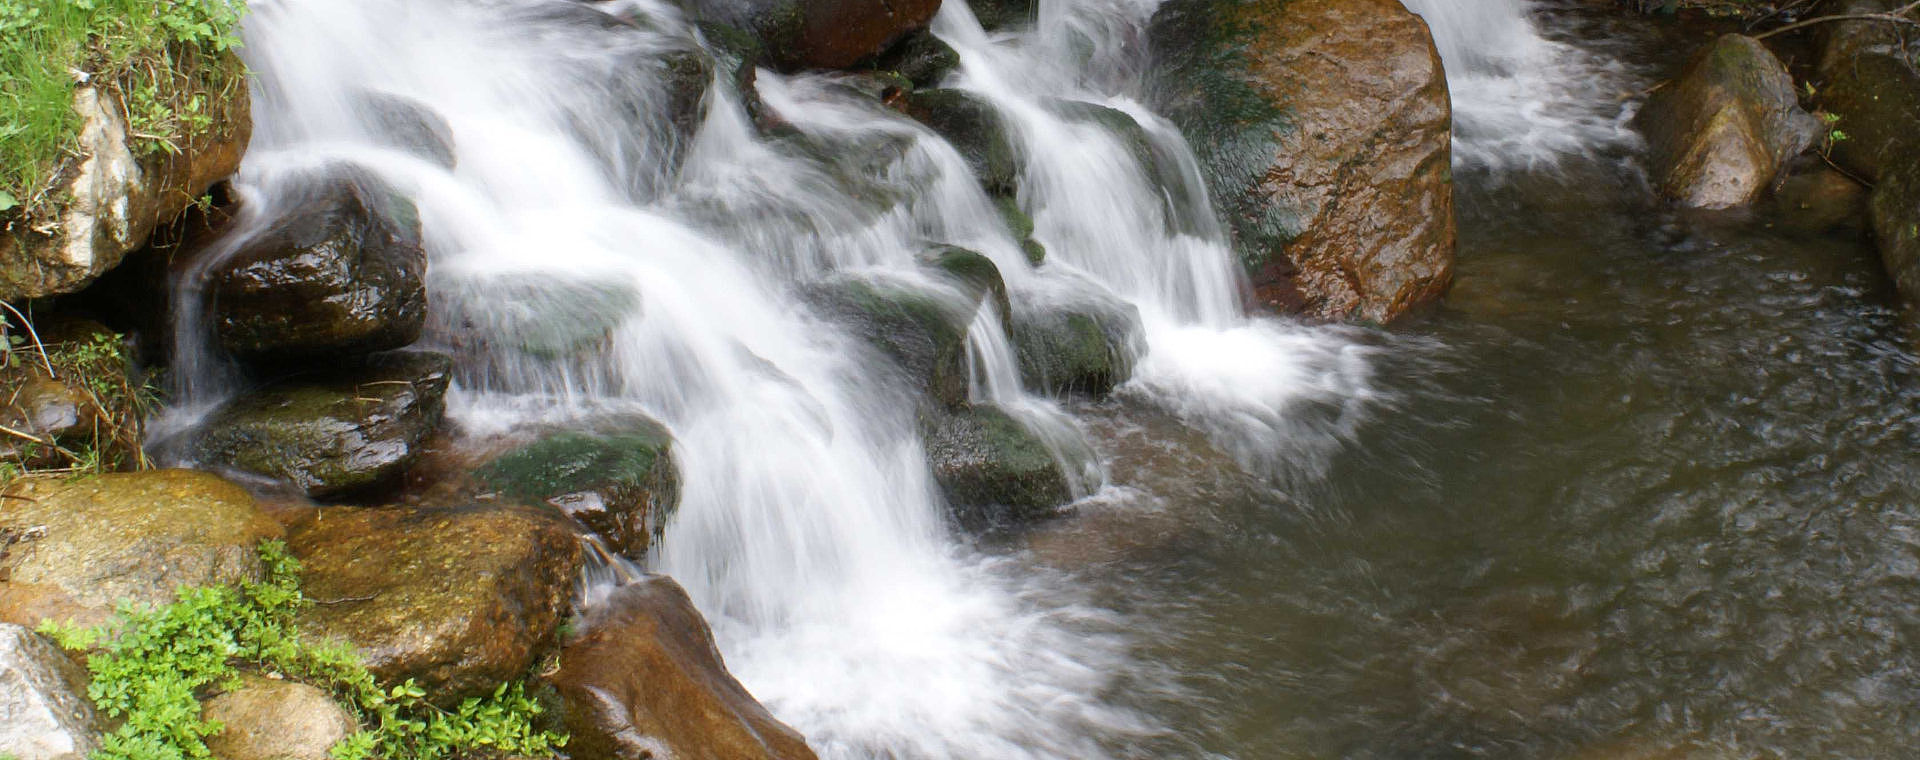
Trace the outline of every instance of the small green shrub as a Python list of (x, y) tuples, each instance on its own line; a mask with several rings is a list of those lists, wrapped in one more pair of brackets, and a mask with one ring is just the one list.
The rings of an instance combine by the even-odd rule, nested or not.
[(414, 681), (384, 687), (376, 682), (356, 653), (342, 644), (313, 645), (297, 638), (292, 624), (298, 611), (309, 602), (298, 587), (298, 563), (278, 541), (261, 544), (260, 555), (267, 569), (266, 581), (231, 587), (182, 588), (177, 602), (157, 609), (124, 605), (115, 623), (89, 629), (46, 623), (41, 628), (69, 650), (94, 650), (86, 659), (92, 677), (88, 695), (106, 716), (124, 721), (120, 728), (104, 738), (91, 760), (204, 760), (212, 756), (205, 742), (221, 728), (203, 717), (198, 699), (211, 689), (234, 687), (242, 667), (276, 674), (329, 689), (358, 716), (363, 729), (331, 749), (338, 760), (439, 760), (485, 752), (547, 758), (566, 738), (534, 727), (534, 718), (543, 711), (519, 683), (501, 685), (490, 697), (469, 699), (450, 711), (434, 706)]

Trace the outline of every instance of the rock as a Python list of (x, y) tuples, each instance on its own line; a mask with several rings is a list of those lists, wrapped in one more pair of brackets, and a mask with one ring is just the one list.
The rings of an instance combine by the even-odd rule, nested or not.
[(1211, 195), (1230, 227), (1258, 299), (1265, 307), (1328, 319), (1352, 317), (1384, 323), (1440, 296), (1451, 279), (1455, 236), (1450, 159), (1450, 105), (1440, 60), (1425, 24), (1394, 0), (1169, 0), (1155, 14), (1148, 34), (1157, 59), (1153, 100), (1193, 144)]
[(307, 197), (293, 202), (287, 213), (244, 242), (209, 274), (215, 332), (223, 348), (245, 358), (271, 361), (356, 355), (407, 346), (419, 337), (426, 317), (425, 254), (421, 247), (418, 215), (411, 203), (369, 176), (357, 175), (317, 178)]
[(1883, 168), (1871, 199), (1871, 215), (1873, 229), (1884, 266), (1893, 278), (1900, 292), (1909, 302), (1920, 303), (1920, 163), (1913, 160)]
[(671, 433), (654, 421), (636, 417), (589, 432), (564, 431), (553, 433), (511, 451), (481, 466), (477, 473), (480, 483), (515, 502), (550, 502), (600, 536), (613, 551), (631, 557), (643, 557), (678, 505), (679, 478), (671, 454)]
[(926, 27), (939, 7), (940, 0), (680, 0), (689, 21), (726, 25), (753, 33), (765, 51), (769, 62), (783, 70), (845, 68), (882, 52), (909, 33)]
[(609, 349), (613, 332), (640, 309), (640, 295), (632, 284), (620, 280), (509, 275), (481, 278), (459, 277), (436, 283), (436, 290), (449, 295), (443, 308), (447, 328), (443, 339), (452, 342), (462, 356), (496, 356), (506, 353), (539, 360), (563, 360), (600, 356)]
[(323, 508), (290, 530), (288, 547), (303, 564), (301, 582), (308, 597), (323, 602), (302, 610), (296, 624), (305, 638), (347, 641), (364, 657), (371, 671), (385, 683), (416, 678), (436, 701), (445, 704), (491, 692), (498, 684), (523, 677), (539, 653), (553, 644), (555, 631), (565, 615), (582, 556), (574, 527), (552, 508), (478, 504), (451, 508)]
[[(1826, 81), (1817, 93), (1823, 110), (1840, 118), (1834, 126), (1849, 136), (1832, 147), (1835, 160), (1850, 171), (1870, 181), (1877, 179), (1882, 169), (1911, 162), (1920, 139), (1912, 126), (1920, 123), (1920, 74), (1910, 62), (1916, 54), (1902, 46), (1902, 36), (1894, 25), (1876, 21), (1846, 21), (1819, 25), (1823, 35), (1819, 71)], [(1889, 13), (1903, 3), (1892, 0), (1844, 0), (1829, 11), (1834, 14)]]
[(923, 421), (923, 433), (933, 473), (960, 525), (973, 529), (1004, 527), (1053, 516), (1072, 498), (1070, 485), (1064, 472), (1039, 437), (1004, 412), (989, 406), (979, 406), (937, 414)]
[(975, 176), (991, 196), (1011, 196), (1017, 188), (1019, 165), (1017, 152), (1006, 131), (1006, 126), (997, 110), (989, 103), (972, 93), (956, 89), (934, 89), (914, 92), (906, 102), (905, 112), (947, 140), (962, 156)]
[(220, 760), (330, 760), (330, 748), (358, 730), (355, 719), (323, 690), (303, 683), (247, 675), (242, 677), (240, 686), (208, 700), (203, 707), (203, 719), (222, 724), (222, 731), (207, 740), (208, 747)]
[(1037, 21), (1038, 0), (974, 0), (968, 4), (983, 27), (990, 32), (1009, 27), (1029, 26)]
[(1137, 308), (1119, 299), (1090, 289), (1073, 289), (1050, 297), (1024, 299), (1018, 304), (1009, 331), (1025, 385), (1055, 394), (1104, 395), (1130, 378), (1135, 359), (1144, 348), (1144, 333)]
[(1802, 169), (1793, 171), (1783, 180), (1773, 196), (1775, 211), (1785, 227), (1809, 233), (1819, 233), (1838, 229), (1865, 230), (1869, 195), (1868, 190), (1852, 179), (1822, 163), (1816, 162)]
[(1687, 207), (1721, 209), (1751, 204), (1764, 193), (1789, 160), (1811, 146), (1821, 131), (1819, 121), (1800, 109), (1791, 76), (1761, 42), (1749, 37), (1729, 33), (1715, 40), (1692, 61), (1680, 77), (1652, 95), (1637, 120), (1648, 141), (1650, 164), (1662, 192)]
[(853, 335), (892, 361), (911, 386), (924, 389), (931, 399), (951, 407), (967, 401), (966, 330), (978, 301), (968, 302), (957, 293), (948, 294), (896, 282), (836, 277), (813, 286), (807, 297)]
[(0, 623), (0, 719), (0, 756), (18, 760), (83, 760), (98, 747), (96, 737), (102, 733), (101, 724), (86, 694), (88, 679), (86, 671), (68, 657), (55, 643), (22, 626)]
[(41, 478), (20, 478), (0, 493), (0, 581), (0, 621), (32, 626), (47, 618), (85, 625), (107, 622), (119, 601), (159, 605), (173, 602), (177, 588), (230, 584), (263, 577), (256, 547), (262, 541), (280, 537), (281, 530), (244, 489), (212, 474), (183, 470), (154, 470), (132, 473), (100, 475), (70, 481)]
[(990, 258), (978, 252), (954, 246), (939, 246), (923, 254), (923, 259), (957, 285), (974, 303), (991, 302), (1002, 323), (1006, 323), (1011, 317), (1011, 307), (1007, 287), (998, 268)]
[(952, 47), (929, 32), (921, 31), (909, 35), (882, 56), (876, 63), (877, 68), (894, 72), (905, 78), (915, 88), (924, 89), (937, 88), (960, 64), (960, 57)]
[(811, 760), (816, 757), (800, 734), (776, 719), (727, 672), (708, 627), (682, 588), (667, 577), (653, 576), (614, 590), (604, 604), (585, 614), (580, 633), (564, 644), (559, 671), (549, 678), (563, 700), (569, 742), (567, 750), (573, 757), (630, 760), (649, 758), (683, 758), (687, 760)]
[(239, 396), (213, 411), (197, 430), (189, 452), (194, 461), (282, 479), (317, 497), (335, 497), (361, 492), (392, 482), (415, 457), (442, 417), (452, 360), (439, 353), (408, 351), (376, 356), (360, 367), (285, 381)]
[(379, 91), (362, 91), (352, 106), (362, 114), (378, 142), (411, 154), (451, 170), (457, 165), (454, 139), (451, 127), (444, 117), (422, 102), (399, 94)]
[(1037, 267), (1044, 262), (1046, 251), (1042, 244), (1032, 239), (1035, 228), (1035, 221), (1022, 210), (1017, 201), (1010, 197), (1001, 196), (994, 199), (998, 210), (1010, 233), (1020, 244), (1022, 250), (1030, 264)]
[(19, 215), (24, 210), (0, 211), (0, 301), (15, 302), (78, 291), (143, 244), (156, 226), (176, 217), (202, 197), (212, 185), (234, 173), (251, 135), (250, 106), (242, 63), (230, 53), (208, 59), (197, 51), (175, 62), (179, 66), (204, 68), (205, 77), (194, 77), (190, 90), (173, 95), (180, 102), (200, 98), (211, 126), (178, 142), (175, 153), (152, 148), (128, 129), (125, 107), (111, 89), (92, 86), (77, 87), (73, 106), (81, 126), (72, 159), (55, 175), (67, 178), (48, 192), (52, 207), (32, 220)]
[[(1179, 173), (1179, 158), (1166, 152), (1157, 146), (1145, 129), (1133, 116), (1116, 109), (1088, 102), (1052, 98), (1048, 103), (1049, 108), (1068, 121), (1097, 126), (1115, 137), (1156, 189), (1160, 188), (1165, 217), (1172, 224), (1190, 223), (1190, 217), (1175, 206), (1172, 193), (1185, 184)], [(1199, 234), (1189, 225), (1171, 231)]]
[(36, 326), (46, 356), (30, 345), (14, 357), (16, 361), (0, 367), (0, 425), (36, 438), (38, 442), (14, 434), (0, 436), (0, 457), (27, 469), (64, 467), (74, 464), (73, 457), (90, 458), (104, 471), (136, 467), (141, 460), (143, 419), (151, 403), (142, 394), (143, 380), (128, 358), (133, 352), (124, 337), (93, 321), (54, 314), (39, 317)]

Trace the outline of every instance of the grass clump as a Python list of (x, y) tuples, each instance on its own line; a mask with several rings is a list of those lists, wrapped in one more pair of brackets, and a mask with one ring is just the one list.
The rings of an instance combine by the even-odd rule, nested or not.
[(47, 196), (76, 152), (78, 119), (72, 109), (75, 88), (83, 82), (100, 86), (118, 97), (137, 150), (145, 152), (177, 152), (185, 141), (215, 127), (206, 93), (221, 93), (244, 85), (243, 73), (223, 55), (238, 45), (237, 27), (244, 9), (243, 0), (0, 0), (0, 215), (32, 215), (52, 199)]
[(47, 623), (41, 628), (69, 650), (92, 650), (86, 661), (92, 676), (88, 696), (107, 717), (122, 721), (118, 729), (104, 738), (91, 760), (203, 760), (212, 756), (206, 742), (222, 728), (202, 717), (199, 698), (211, 690), (234, 687), (243, 668), (287, 677), (329, 690), (357, 716), (363, 729), (331, 749), (337, 760), (434, 760), (482, 755), (551, 756), (566, 738), (537, 728), (533, 719), (543, 711), (519, 683), (501, 685), (490, 697), (468, 699), (451, 711), (436, 707), (413, 681), (382, 687), (350, 648), (338, 644), (314, 645), (297, 638), (293, 617), (309, 602), (298, 587), (299, 564), (280, 541), (260, 545), (267, 579), (238, 587), (181, 588), (176, 602), (158, 609), (124, 605), (113, 624), (87, 629)]
[[(0, 410), (17, 411), (21, 386), (27, 379), (45, 377), (57, 380), (75, 392), (84, 431), (64, 434), (57, 440), (48, 435), (0, 427), (8, 447), (0, 460), (0, 484), (22, 475), (63, 473), (77, 475), (144, 469), (151, 465), (142, 448), (143, 421), (154, 409), (160, 397), (155, 387), (136, 374), (123, 336), (109, 331), (65, 330), (41, 343), (41, 334), (30, 330), (12, 330), (0, 325), (0, 370)], [(27, 325), (23, 317), (12, 320)]]

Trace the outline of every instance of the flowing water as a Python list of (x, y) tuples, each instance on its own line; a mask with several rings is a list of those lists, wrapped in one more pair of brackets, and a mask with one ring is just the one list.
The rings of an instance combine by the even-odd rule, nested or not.
[[(1785, 233), (1754, 219), (1664, 212), (1646, 191), (1628, 118), (1649, 73), (1622, 63), (1667, 55), (1626, 27), (1517, 0), (1410, 0), (1436, 30), (1455, 98), (1461, 234), (1459, 283), (1440, 312), (1396, 332), (1298, 325), (1242, 315), (1232, 255), (1183, 140), (1138, 100), (1152, 0), (1045, 0), (1031, 28), (988, 34), (961, 1), (948, 0), (933, 28), (963, 56), (953, 80), (1007, 117), (1022, 160), (1020, 197), (1050, 260), (1031, 268), (953, 147), (832, 77), (757, 73), (761, 99), (798, 137), (762, 138), (726, 75), (715, 75), (692, 119), (677, 122), (673, 65), (706, 43), (664, 3), (551, 0), (254, 0), (246, 56), (256, 75), (255, 138), (238, 184), (250, 230), (292, 205), (318, 172), (352, 166), (415, 200), (431, 262), (431, 343), (460, 356), (451, 417), (469, 435), (646, 413), (675, 432), (683, 502), (651, 565), (689, 588), (738, 678), (827, 757), (1612, 757), (1694, 744), (1742, 756), (1893, 757), (1916, 743), (1916, 682), (1901, 601), (1919, 582), (1914, 354), (1871, 253), (1856, 237)], [(970, 318), (971, 397), (1006, 408), (1050, 443), (1084, 495), (1078, 515), (1010, 540), (979, 543), (951, 533), (914, 430), (912, 393), (810, 306), (811, 286), (852, 277), (966, 303), (917, 263), (929, 241), (967, 246), (995, 260), (1020, 311), (1081, 298), (1120, 299), (1140, 310), (1135, 379), (1109, 401), (1063, 407), (1022, 390), (997, 314), (982, 308)], [(174, 429), (236, 387), (189, 308), (176, 342), (182, 395)], [(458, 159), (452, 170), (397, 145), (369, 98), (407, 98), (446, 119)], [(605, 351), (558, 357), (519, 344), (558, 320), (606, 325)], [(1089, 103), (1132, 116), (1151, 145), (1151, 168), (1112, 130), (1082, 118)]]

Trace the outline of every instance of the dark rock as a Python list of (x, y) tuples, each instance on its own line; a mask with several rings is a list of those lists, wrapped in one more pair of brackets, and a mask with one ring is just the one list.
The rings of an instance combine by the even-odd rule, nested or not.
[(1920, 163), (1910, 156), (1908, 162), (1884, 167), (1871, 199), (1871, 216), (1874, 232), (1884, 266), (1893, 277), (1901, 293), (1909, 302), (1920, 303)]
[(1637, 120), (1649, 143), (1649, 161), (1663, 193), (1688, 207), (1717, 209), (1746, 205), (1761, 197), (1788, 160), (1810, 147), (1820, 132), (1819, 122), (1800, 108), (1791, 76), (1763, 44), (1752, 38), (1731, 34), (1720, 37), (1701, 52), (1675, 82), (1652, 95)]
[(242, 488), (212, 474), (183, 470), (152, 470), (133, 473), (100, 475), (73, 481), (41, 478), (20, 478), (0, 493), (0, 600), (0, 621), (36, 625), (49, 618), (88, 626), (108, 621), (120, 601), (159, 605), (173, 602), (177, 588), (228, 584), (261, 579), (263, 572), (255, 549), (259, 542), (281, 536), (281, 529)]
[(0, 717), (0, 756), (21, 760), (83, 760), (98, 747), (97, 738), (104, 728), (87, 696), (88, 674), (53, 642), (25, 627), (0, 623)]
[[(1823, 43), (1818, 71), (1827, 81), (1817, 91), (1822, 110), (1839, 117), (1835, 127), (1846, 133), (1849, 139), (1833, 144), (1833, 157), (1848, 170), (1872, 182), (1883, 169), (1912, 162), (1916, 143), (1920, 143), (1913, 126), (1920, 123), (1920, 70), (1915, 69), (1920, 53), (1906, 47), (1896, 25), (1878, 21), (1856, 20), (1819, 25)], [(1904, 3), (1893, 0), (1843, 0), (1830, 11), (1837, 14), (1889, 13)]]
[(480, 483), (515, 502), (550, 502), (602, 537), (611, 550), (630, 557), (642, 557), (670, 519), (679, 499), (679, 480), (671, 455), (672, 437), (666, 429), (650, 419), (630, 419), (618, 424), (603, 424), (593, 432), (562, 431), (548, 435), (494, 459), (477, 470)]
[(354, 647), (384, 683), (415, 678), (439, 704), (489, 693), (500, 683), (523, 677), (539, 653), (550, 647), (567, 608), (582, 556), (574, 527), (553, 509), (481, 504), (451, 508), (324, 508), (291, 529), (288, 546), (303, 564), (301, 579), (306, 595), (322, 602), (302, 610), (296, 624), (304, 637), (343, 641)]
[(451, 127), (443, 117), (425, 104), (408, 97), (388, 92), (364, 91), (356, 99), (355, 108), (363, 113), (377, 140), (394, 148), (408, 152), (449, 169), (456, 167), (455, 145)]
[(630, 283), (603, 279), (508, 276), (477, 278), (462, 277), (436, 283), (436, 291), (449, 294), (443, 311), (449, 328), (443, 338), (455, 344), (462, 354), (497, 356), (508, 353), (539, 360), (562, 360), (604, 354), (614, 331), (640, 308), (640, 295)]
[(367, 176), (326, 178), (285, 215), (248, 240), (210, 274), (215, 330), (222, 346), (234, 354), (253, 359), (273, 360), (362, 354), (407, 346), (419, 337), (426, 317), (425, 256), (421, 247), (418, 217), (411, 203)]
[(221, 730), (207, 741), (208, 748), (221, 760), (329, 760), (331, 748), (359, 729), (353, 717), (323, 690), (303, 683), (244, 674), (238, 687), (217, 695), (204, 703), (203, 718), (221, 724)]
[(1134, 360), (1144, 347), (1144, 333), (1137, 308), (1116, 298), (1088, 289), (1072, 291), (1052, 299), (1025, 299), (1017, 305), (1010, 333), (1025, 385), (1055, 394), (1103, 395), (1130, 379)]
[(604, 604), (585, 615), (580, 632), (562, 648), (559, 671), (549, 678), (564, 702), (569, 754), (582, 758), (633, 760), (664, 757), (715, 760), (814, 760), (802, 736), (772, 716), (726, 669), (707, 625), (678, 584), (657, 575), (614, 590)]
[(1455, 236), (1450, 158), (1450, 105), (1440, 60), (1424, 22), (1393, 0), (1170, 0), (1154, 15), (1149, 34), (1156, 58), (1155, 101), (1193, 145), (1211, 195), (1229, 225), (1260, 302), (1269, 308), (1331, 319), (1352, 317), (1383, 323), (1441, 295), (1451, 279)]
[(1773, 197), (1774, 212), (1785, 227), (1808, 233), (1817, 233), (1845, 229), (1861, 232), (1867, 228), (1868, 190), (1853, 179), (1819, 161), (1812, 161), (1802, 168), (1794, 170), (1781, 182)]
[(956, 294), (950, 296), (897, 283), (840, 277), (815, 285), (807, 297), (854, 335), (892, 361), (910, 384), (926, 391), (930, 398), (946, 406), (965, 404), (969, 390), (966, 357), (966, 331), (977, 302), (967, 303)]
[(968, 4), (983, 27), (989, 31), (995, 31), (1010, 27), (1033, 25), (1037, 20), (1038, 0), (974, 0)]
[(975, 176), (990, 195), (1011, 196), (1017, 188), (1019, 165), (1017, 152), (1007, 133), (1007, 127), (997, 110), (989, 103), (972, 93), (955, 89), (934, 89), (915, 92), (907, 100), (906, 113), (944, 138), (958, 150)]
[(1041, 439), (1003, 411), (986, 405), (935, 414), (923, 421), (923, 433), (933, 473), (961, 525), (973, 529), (1004, 527), (1053, 516), (1072, 498), (1068, 478)]
[(845, 68), (881, 52), (911, 32), (925, 28), (939, 7), (938, 0), (719, 0), (681, 0), (688, 18), (696, 22), (722, 24), (752, 33), (762, 45), (769, 63), (783, 70)]
[(1045, 259), (1046, 251), (1043, 245), (1032, 238), (1035, 228), (1035, 221), (1023, 211), (1016, 200), (1010, 197), (1001, 196), (994, 199), (998, 210), (1009, 231), (1018, 242), (1029, 263), (1034, 266), (1039, 266)]
[(998, 268), (991, 259), (978, 252), (954, 246), (938, 246), (925, 254), (925, 260), (959, 286), (976, 303), (991, 302), (1003, 325), (1011, 318), (1011, 307), (1007, 287)]
[(894, 72), (905, 78), (914, 88), (923, 89), (937, 88), (960, 64), (960, 57), (952, 47), (929, 32), (921, 31), (909, 35), (879, 58), (876, 64), (877, 68)]
[(285, 480), (315, 497), (335, 497), (361, 492), (392, 482), (416, 456), (441, 419), (452, 360), (444, 355), (430, 352), (402, 352), (377, 356), (360, 368), (275, 384), (243, 395), (216, 409), (197, 430), (190, 454), (196, 461)]

